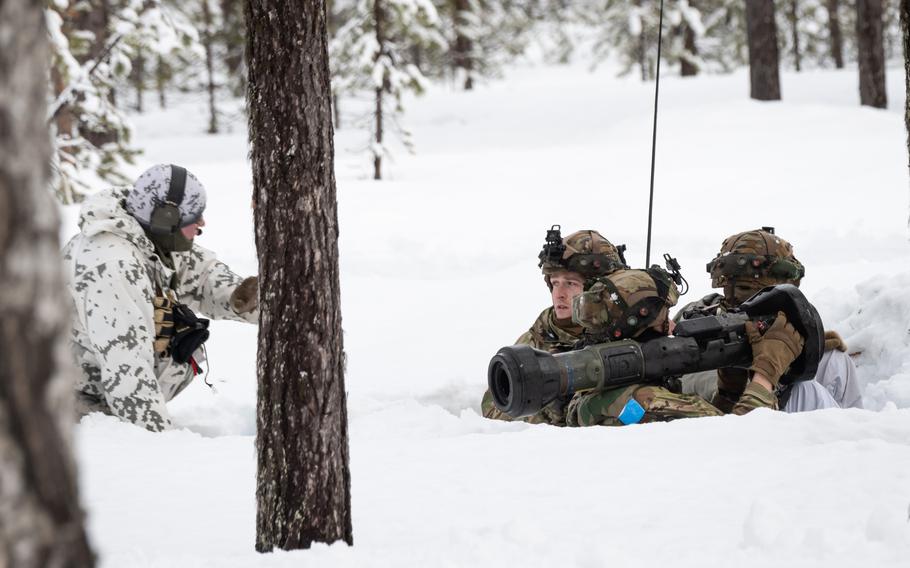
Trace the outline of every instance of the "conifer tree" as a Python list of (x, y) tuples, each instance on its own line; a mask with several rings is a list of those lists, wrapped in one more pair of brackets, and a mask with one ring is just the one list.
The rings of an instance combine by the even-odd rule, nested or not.
[(859, 85), (861, 104), (881, 108), (887, 108), (887, 98), (885, 86), (883, 23), (882, 0), (856, 0), (856, 16), (857, 55), (859, 71)]
[(73, 422), (73, 370), (66, 345), (69, 329), (59, 245), (59, 216), (47, 189), (50, 143), (46, 113), (48, 48), (42, 0), (0, 1), (0, 281), (3, 322), (0, 326), (0, 566), (22, 568), (88, 568), (94, 565), (83, 522), (71, 442)]
[(781, 99), (779, 71), (779, 57), (777, 31), (775, 20), (775, 9), (773, 0), (746, 0), (746, 19), (749, 54), (751, 98), (765, 101)]
[(249, 128), (254, 191), (254, 210), (260, 281), (260, 316), (258, 357), (257, 450), (258, 456), (256, 550), (309, 548), (313, 543), (341, 541), (353, 544), (343, 344), (341, 324), (338, 255), (338, 231), (325, 2), (321, 0), (246, 0)]
[(382, 179), (382, 159), (390, 153), (386, 141), (389, 130), (395, 131), (408, 149), (412, 149), (411, 134), (400, 122), (404, 109), (404, 95), (409, 92), (419, 94), (425, 92), (428, 82), (421, 70), (409, 60), (411, 47), (420, 46), (426, 50), (444, 49), (445, 41), (440, 31), (440, 22), (434, 5), (428, 0), (359, 0), (348, 20), (339, 30), (330, 47), (333, 65), (333, 91), (337, 94), (349, 94), (372, 90), (374, 105), (369, 118), (370, 150), (373, 161), (373, 178)]

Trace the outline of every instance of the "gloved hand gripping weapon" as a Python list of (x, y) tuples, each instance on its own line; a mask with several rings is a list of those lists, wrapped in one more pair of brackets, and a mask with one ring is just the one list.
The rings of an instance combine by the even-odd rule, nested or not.
[(676, 326), (674, 336), (657, 338), (642, 342), (627, 340), (595, 344), (576, 350), (554, 355), (523, 345), (504, 347), (491, 359), (488, 369), (488, 385), (498, 409), (515, 418), (532, 415), (557, 398), (567, 398), (578, 392), (616, 388), (636, 384), (661, 384), (668, 378), (690, 373), (729, 367), (749, 368), (752, 360), (752, 350), (745, 332), (745, 323), (752, 320), (762, 332), (770, 326), (779, 310), (805, 339), (804, 349), (779, 381), (784, 386), (814, 377), (824, 348), (824, 328), (819, 314), (796, 286), (785, 284), (762, 289), (737, 309), (722, 315), (705, 315), (684, 321)]

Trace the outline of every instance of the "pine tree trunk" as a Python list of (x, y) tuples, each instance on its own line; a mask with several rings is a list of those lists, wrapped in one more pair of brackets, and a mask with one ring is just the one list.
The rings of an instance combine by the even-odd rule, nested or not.
[(841, 70), (844, 66), (843, 53), (843, 37), (840, 25), (838, 12), (839, 10), (839, 0), (827, 0), (828, 22), (831, 54), (837, 68)]
[(243, 70), (243, 48), (242, 41), (238, 44), (237, 39), (242, 40), (245, 27), (242, 10), (238, 5), (240, 0), (221, 0), (221, 11), (223, 19), (222, 27), (224, 32), (219, 34), (224, 44), (226, 54), (224, 60), (227, 73), (229, 77), (239, 77), (241, 85), (245, 87), (245, 82)]
[(885, 80), (882, 5), (881, 0), (856, 0), (857, 17), (856, 24), (860, 93), (861, 105), (883, 108), (887, 108), (887, 98), (885, 88)]
[(213, 134), (218, 133), (217, 111), (215, 101), (215, 89), (213, 47), (214, 40), (212, 32), (213, 26), (213, 21), (209, 3), (210, 0), (203, 0), (202, 2), (205, 30), (203, 34), (203, 41), (206, 59), (207, 80), (207, 87), (210, 113), (209, 122), (208, 133)]
[(260, 314), (258, 353), (257, 453), (258, 457), (256, 550), (309, 548), (313, 542), (331, 543), (340, 539), (352, 545), (350, 480), (337, 244), (338, 232), (325, 5), (323, 0), (250, 0), (246, 1), (249, 128), (254, 188), (256, 240), (259, 258)]
[[(383, 80), (383, 86), (375, 88), (375, 108), (374, 112), (375, 126), (375, 146), (373, 151), (374, 157), (374, 180), (381, 180), (381, 166), (382, 158), (381, 151), (383, 139), (383, 97), (388, 77), (384, 75)], [(386, 51), (384, 28), (384, 13), (382, 0), (374, 0), (373, 13), (377, 46), (378, 51), (376, 56), (377, 60), (385, 55)]]
[(464, 76), (464, 81), (463, 86), (464, 90), (473, 90), (473, 79), (474, 63), (472, 55), (473, 47), (471, 38), (464, 33), (464, 29), (467, 25), (468, 21), (467, 17), (470, 13), (471, 7), (469, 0), (454, 0), (454, 19), (456, 35), (456, 39), (454, 49), (454, 60), (456, 68), (461, 70)]
[[(689, 25), (684, 22), (682, 25), (683, 30), (684, 47), (688, 55), (696, 56), (698, 53), (697, 46), (695, 40), (695, 34)], [(681, 76), (696, 76), (698, 73), (698, 67), (685, 57), (681, 57)]]
[[(641, 73), (642, 82), (648, 81), (650, 77), (650, 66), (647, 55), (647, 47), (645, 37), (644, 22), (642, 22), (641, 30), (638, 36), (638, 42), (636, 48), (636, 53)], [(634, 0), (634, 5), (641, 8), (642, 0)]]
[(798, 72), (801, 71), (801, 58), (798, 28), (798, 0), (790, 0), (788, 18), (791, 25), (791, 29), (795, 70)]
[[(908, 167), (910, 167), (910, 0), (900, 0), (899, 7), (899, 12), (902, 42), (905, 73), (905, 128), (907, 132)], [(910, 227), (910, 218), (908, 218), (908, 227)]]
[[(76, 29), (87, 30), (93, 32), (95, 37), (87, 54), (76, 58), (81, 65), (90, 60), (96, 60), (103, 55), (107, 47), (109, 39), (108, 29), (110, 20), (110, 0), (91, 0), (88, 4), (91, 8), (77, 19), (83, 23), (77, 24)], [(118, 137), (115, 131), (91, 130), (84, 124), (80, 131), (81, 136), (98, 148), (109, 143), (116, 142)], [(113, 106), (116, 106), (116, 95), (113, 86), (109, 92), (109, 100)]]
[(143, 99), (145, 79), (145, 59), (140, 49), (137, 53), (133, 68), (134, 74), (134, 84), (136, 91), (136, 112), (143, 113)]
[(47, 31), (44, 24), (45, 1), (0, 2), (0, 290), (0, 436), (0, 566), (21, 568), (44, 567), (70, 568), (94, 566), (94, 559), (86, 538), (78, 496), (69, 432), (74, 422), (71, 364), (65, 343), (69, 329), (58, 242), (59, 220), (48, 186), (49, 136), (46, 120), (47, 105), (46, 76), (39, 71), (48, 67)]
[(170, 70), (168, 65), (163, 58), (159, 56), (157, 62), (155, 74), (156, 89), (158, 94), (159, 106), (162, 110), (166, 108), (166, 89), (169, 77), (170, 77)]
[(747, 37), (749, 49), (751, 93), (751, 98), (758, 100), (780, 100), (781, 96), (779, 72), (779, 57), (773, 0), (746, 0)]

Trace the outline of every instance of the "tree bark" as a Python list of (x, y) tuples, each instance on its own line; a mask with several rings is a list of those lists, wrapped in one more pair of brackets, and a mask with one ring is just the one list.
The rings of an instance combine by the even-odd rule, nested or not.
[(838, 12), (839, 10), (839, 0), (827, 0), (828, 22), (830, 43), (831, 55), (835, 63), (836, 68), (841, 69), (844, 67), (843, 53), (843, 37), (840, 25)]
[(40, 71), (48, 67), (47, 31), (44, 22), (45, 1), (30, 0), (17, 2), (0, 2), (0, 290), (0, 403), (0, 566), (30, 567), (92, 567), (95, 560), (87, 542), (78, 496), (69, 434), (74, 420), (72, 378), (66, 339), (69, 329), (58, 237), (59, 221), (49, 188), (50, 139), (46, 121), (46, 76)]
[(171, 71), (169, 66), (163, 58), (159, 56), (157, 60), (155, 75), (156, 89), (158, 93), (159, 106), (162, 110), (166, 108), (166, 88), (171, 76)]
[(747, 39), (749, 50), (751, 98), (758, 100), (780, 100), (781, 96), (779, 72), (779, 57), (773, 0), (746, 0)]
[[(683, 30), (683, 36), (684, 46), (686, 53), (695, 56), (698, 52), (695, 40), (695, 33), (687, 23), (683, 22), (682, 26)], [(681, 76), (696, 76), (698, 73), (698, 67), (685, 57), (681, 57)]]
[(137, 53), (133, 68), (134, 74), (134, 84), (136, 91), (136, 112), (143, 113), (143, 100), (145, 81), (145, 59), (140, 49)]
[[(383, 84), (375, 88), (375, 107), (374, 111), (375, 127), (374, 172), (374, 180), (381, 180), (381, 168), (382, 160), (381, 151), (383, 139), (383, 97), (388, 78), (384, 73), (383, 78)], [(384, 22), (384, 13), (382, 0), (374, 0), (373, 13), (375, 28), (375, 35), (377, 43), (377, 48), (376, 61), (386, 53)]]
[(215, 100), (215, 94), (216, 88), (214, 76), (214, 66), (213, 47), (214, 39), (212, 31), (213, 29), (213, 20), (209, 3), (210, 0), (202, 0), (204, 28), (203, 41), (206, 59), (207, 81), (207, 88), (210, 114), (209, 121), (208, 133), (213, 134), (218, 133), (218, 127), (217, 112)]
[[(905, 128), (907, 131), (908, 169), (910, 169), (910, 0), (900, 0), (899, 9), (899, 13), (903, 52), (905, 72)], [(910, 217), (908, 217), (908, 227), (910, 227)]]
[(790, 0), (788, 18), (791, 25), (792, 45), (795, 69), (797, 72), (801, 71), (801, 58), (799, 38), (798, 27), (798, 0)]
[(881, 0), (856, 0), (857, 15), (856, 24), (859, 76), (859, 82), (861, 105), (883, 108), (887, 108), (887, 99), (885, 87), (885, 80), (882, 5)]
[(352, 541), (349, 459), (337, 241), (338, 231), (325, 5), (323, 0), (246, 0), (249, 126), (254, 190), (254, 212), (259, 263), (260, 317), (257, 365), (258, 385), (257, 422), (257, 551), (308, 548), (314, 542)]
[(472, 54), (473, 46), (471, 38), (464, 33), (464, 29), (468, 21), (465, 15), (470, 14), (471, 6), (469, 0), (454, 0), (454, 18), (456, 37), (454, 48), (454, 59), (455, 67), (463, 72), (464, 76), (464, 81), (463, 86), (464, 90), (473, 90), (473, 81), (474, 63)]

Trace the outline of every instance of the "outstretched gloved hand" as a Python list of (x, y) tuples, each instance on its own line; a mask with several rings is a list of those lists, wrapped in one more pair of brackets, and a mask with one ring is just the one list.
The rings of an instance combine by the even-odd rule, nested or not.
[(836, 331), (825, 331), (824, 338), (824, 351), (828, 351), (837, 350), (843, 352), (847, 352), (847, 345)]
[(244, 279), (232, 293), (230, 299), (230, 304), (233, 310), (238, 314), (242, 314), (254, 311), (258, 306), (258, 277), (255, 276)]
[(763, 375), (776, 387), (781, 376), (802, 351), (804, 339), (787, 320), (784, 312), (778, 312), (776, 319), (769, 329), (762, 335), (758, 330), (753, 322), (746, 322), (745, 329), (747, 336), (752, 347), (753, 359), (750, 370)]

